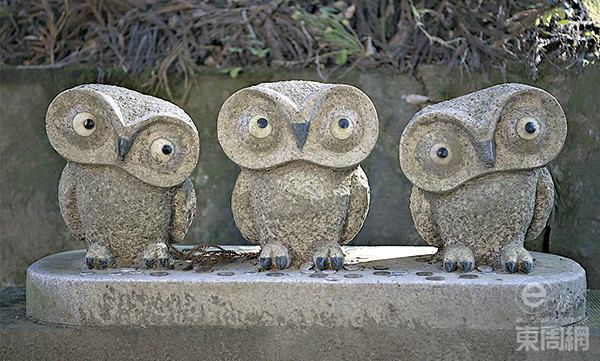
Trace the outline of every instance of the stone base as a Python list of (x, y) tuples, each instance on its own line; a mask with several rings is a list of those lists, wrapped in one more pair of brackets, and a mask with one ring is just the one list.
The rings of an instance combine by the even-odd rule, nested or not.
[[(446, 273), (415, 254), (429, 255), (436, 250), (430, 247), (346, 247), (347, 262), (358, 270), (345, 270), (330, 274), (304, 273), (300, 271), (256, 272), (256, 261), (237, 261), (221, 266), (208, 273), (168, 270), (166, 275), (158, 276), (155, 269), (134, 272), (107, 270), (87, 272), (83, 263), (84, 251), (73, 251), (49, 256), (34, 263), (27, 272), (27, 314), (37, 321), (74, 326), (140, 326), (251, 327), (325, 327), (373, 329), (381, 328), (423, 330), (515, 330), (516, 326), (554, 327), (574, 324), (585, 317), (585, 272), (576, 262), (559, 256), (532, 252), (535, 264), (531, 274), (484, 273), (477, 271), (468, 274)], [(242, 250), (256, 250), (245, 246)]]

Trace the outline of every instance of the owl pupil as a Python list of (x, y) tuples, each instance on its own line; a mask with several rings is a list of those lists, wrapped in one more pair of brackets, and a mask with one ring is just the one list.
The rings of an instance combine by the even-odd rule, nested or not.
[(340, 118), (338, 122), (339, 127), (343, 129), (344, 129), (348, 128), (349, 124), (349, 123), (348, 119), (344, 118)]
[(257, 121), (257, 124), (259, 128), (264, 129), (266, 126), (267, 128), (268, 123), (267, 119), (263, 118), (259, 118)]
[(93, 128), (95, 124), (93, 120), (89, 118), (84, 120), (83, 125), (84, 128), (89, 130)]
[(166, 144), (164, 145), (163, 145), (162, 149), (162, 153), (166, 155), (167, 155), (171, 154), (173, 149), (172, 148), (170, 145)]
[(448, 150), (446, 148), (442, 147), (438, 149), (436, 153), (440, 158), (446, 158), (448, 155)]
[(531, 122), (529, 122), (525, 124), (525, 129), (527, 133), (531, 134), (535, 133), (537, 129), (535, 123)]

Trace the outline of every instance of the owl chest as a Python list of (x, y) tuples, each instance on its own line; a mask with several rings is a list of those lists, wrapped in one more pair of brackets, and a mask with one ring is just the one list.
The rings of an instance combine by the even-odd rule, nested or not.
[(301, 164), (300, 166), (294, 165), (283, 166), (267, 172), (250, 172), (250, 195), (252, 207), (259, 224), (271, 229), (277, 228), (287, 233), (294, 229), (300, 230), (315, 229), (325, 225), (335, 228), (341, 228), (347, 214), (350, 189), (350, 172), (339, 171), (308, 164)]
[(136, 229), (143, 234), (155, 232), (157, 227), (165, 228), (169, 223), (171, 215), (172, 192), (171, 188), (161, 188), (144, 183), (120, 169), (112, 166), (80, 166), (76, 187), (77, 204), (82, 221), (86, 228), (103, 228), (108, 230), (112, 229), (118, 233), (120, 229), (126, 232), (136, 233)]
[(533, 215), (535, 202), (537, 175), (536, 171), (516, 171), (491, 174), (467, 182), (452, 192), (445, 194), (430, 194), (432, 207), (442, 232), (448, 234), (460, 233), (461, 237), (471, 233), (478, 234), (487, 230), (497, 235), (501, 228), (510, 238), (512, 234), (525, 232)]

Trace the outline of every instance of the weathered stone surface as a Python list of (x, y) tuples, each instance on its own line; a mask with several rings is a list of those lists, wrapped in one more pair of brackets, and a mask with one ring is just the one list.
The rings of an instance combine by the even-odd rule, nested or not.
[(241, 167), (241, 171), (232, 194), (231, 206), (236, 225), (246, 240), (261, 245), (260, 261), (263, 269), (297, 267), (306, 262), (313, 261), (318, 269), (331, 268), (339, 271), (345, 260), (340, 246), (349, 243), (361, 229), (369, 208), (370, 192), (367, 178), (359, 163), (369, 155), (376, 142), (379, 129), (376, 110), (368, 97), (357, 88), (345, 85), (303, 81), (287, 81), (271, 83), (265, 83), (236, 92), (223, 105), (217, 121), (218, 139), (228, 157)]
[[(466, 278), (460, 273), (448, 274), (418, 257), (394, 258), (412, 254), (430, 254), (436, 250), (431, 247), (346, 247), (347, 263), (358, 265), (359, 269), (328, 274), (283, 270), (281, 277), (269, 277), (273, 272), (254, 272), (257, 266), (250, 261), (235, 262), (208, 273), (173, 271), (162, 277), (152, 276), (152, 272), (112, 274), (108, 271), (96, 271), (92, 274), (81, 272), (86, 270), (81, 260), (84, 251), (75, 251), (49, 256), (33, 264), (28, 270), (27, 289), (27, 313), (33, 318), (45, 322), (84, 326), (166, 326), (170, 325), (248, 327), (264, 326), (285, 327), (353, 327), (366, 328), (387, 327), (417, 330), (443, 329), (514, 330), (517, 325), (544, 326), (561, 326), (580, 321), (585, 315), (585, 272), (577, 263), (562, 257), (534, 252), (535, 266), (530, 275), (509, 275), (499, 270), (494, 273), (474, 272), (475, 278)], [(223, 271), (234, 272), (231, 276), (223, 277)]]
[(561, 107), (551, 95), (540, 89), (521, 84), (512, 83), (499, 85), (430, 106), (417, 113), (404, 130), (399, 144), (401, 168), (415, 186), (411, 196), (411, 213), (417, 229), (428, 243), (439, 248), (438, 258), (443, 260), (443, 268), (449, 272), (459, 269), (465, 273), (480, 264), (503, 268), (510, 273), (518, 272), (529, 273), (533, 264), (531, 255), (523, 247), (524, 241), (535, 239), (544, 229), (554, 203), (554, 186), (550, 174), (544, 166), (556, 157), (562, 148), (567, 134), (567, 123)]
[(167, 248), (169, 243), (182, 241), (194, 217), (196, 209), (196, 196), (193, 185), (188, 177), (196, 165), (199, 148), (197, 130), (188, 115), (174, 104), (121, 87), (89, 83), (60, 93), (49, 106), (46, 118), (46, 129), (51, 146), (67, 160), (59, 185), (59, 206), (65, 222), (75, 237), (85, 241), (88, 247), (85, 260), (89, 268), (148, 267), (168, 265), (171, 258)]
[(401, 327), (319, 327), (258, 326), (240, 327), (214, 326), (195, 327), (191, 326), (98, 327), (68, 327), (37, 323), (26, 317), (25, 304), (25, 287), (11, 287), (0, 292), (0, 358), (8, 360), (39, 360), (42, 356), (46, 359), (154, 359), (158, 356), (175, 360), (195, 360), (199, 358), (215, 360), (252, 359), (303, 360), (338, 360), (343, 359), (394, 360), (398, 359), (429, 360), (442, 358), (446, 360), (482, 359), (559, 360), (596, 361), (600, 355), (600, 291), (587, 290), (587, 317), (583, 322), (555, 329), (543, 329), (545, 333), (568, 335), (576, 328), (588, 331), (578, 335), (578, 340), (590, 340), (586, 347), (581, 343), (574, 351), (550, 349), (540, 350), (542, 334), (535, 327), (527, 334), (536, 338), (534, 344), (538, 349), (525, 349), (519, 339), (518, 330), (448, 329), (416, 329)]

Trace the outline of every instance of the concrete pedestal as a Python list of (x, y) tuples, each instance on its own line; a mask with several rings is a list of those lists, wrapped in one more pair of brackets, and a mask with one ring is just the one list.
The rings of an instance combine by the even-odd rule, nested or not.
[[(83, 265), (84, 250), (52, 255), (38, 261), (29, 268), (27, 276), (27, 313), (32, 319), (49, 323), (78, 326), (127, 326), (262, 327), (275, 327), (381, 329), (483, 331), (506, 330), (514, 333), (516, 327), (525, 325), (533, 327), (556, 327), (577, 323), (585, 317), (586, 272), (575, 262), (560, 256), (533, 252), (534, 266), (532, 274), (507, 274), (499, 270), (493, 272), (447, 273), (428, 263), (424, 257), (436, 251), (430, 247), (345, 247), (349, 269), (331, 273), (305, 272), (295, 270), (256, 272), (255, 261), (237, 261), (220, 266), (211, 272), (140, 270), (96, 270), (89, 272)], [(254, 247), (229, 247), (236, 250), (253, 251)]]

